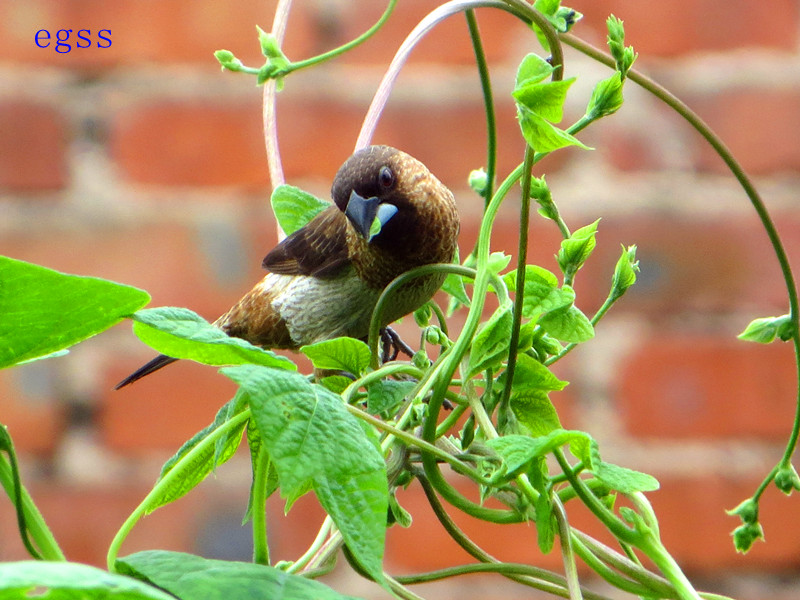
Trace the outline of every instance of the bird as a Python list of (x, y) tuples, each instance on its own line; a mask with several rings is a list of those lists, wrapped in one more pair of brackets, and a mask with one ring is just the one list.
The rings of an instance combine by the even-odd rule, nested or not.
[[(289, 235), (267, 254), (261, 265), (269, 272), (231, 308), (212, 324), (230, 336), (241, 338), (261, 348), (297, 350), (302, 346), (343, 336), (366, 340), (373, 310), (382, 291), (395, 278), (413, 268), (430, 264), (452, 262), (456, 254), (460, 222), (453, 193), (433, 175), (423, 163), (406, 153), (390, 146), (374, 145), (358, 150), (344, 162), (335, 175), (331, 190), (332, 203), (304, 226)], [(440, 271), (408, 281), (394, 294), (382, 315), (381, 329), (425, 304), (441, 286), (446, 275)], [(114, 389), (120, 389), (178, 360), (162, 354), (157, 356), (117, 384)], [(377, 233), (375, 220), (381, 225)]]

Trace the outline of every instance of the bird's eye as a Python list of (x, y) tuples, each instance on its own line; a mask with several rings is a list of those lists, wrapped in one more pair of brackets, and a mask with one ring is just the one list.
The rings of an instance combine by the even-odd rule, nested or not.
[(392, 170), (389, 166), (382, 166), (379, 172), (378, 177), (378, 182), (381, 188), (385, 189), (389, 189), (393, 187), (395, 183), (395, 176)]

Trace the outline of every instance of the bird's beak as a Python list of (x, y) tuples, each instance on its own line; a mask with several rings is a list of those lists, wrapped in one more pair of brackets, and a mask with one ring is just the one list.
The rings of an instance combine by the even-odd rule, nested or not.
[(352, 191), (347, 205), (344, 212), (355, 228), (368, 242), (380, 232), (380, 228), (384, 226), (397, 212), (397, 207), (391, 204), (383, 203), (376, 197), (364, 198), (356, 192)]

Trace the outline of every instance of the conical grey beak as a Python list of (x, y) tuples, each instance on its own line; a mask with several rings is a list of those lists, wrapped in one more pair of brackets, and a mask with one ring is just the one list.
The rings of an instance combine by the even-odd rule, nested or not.
[(376, 217), (377, 217), (381, 227), (385, 225), (398, 210), (393, 204), (381, 204), (378, 197), (364, 198), (354, 191), (352, 191), (347, 205), (344, 212), (355, 228), (369, 242), (374, 234), (371, 235), (371, 229)]

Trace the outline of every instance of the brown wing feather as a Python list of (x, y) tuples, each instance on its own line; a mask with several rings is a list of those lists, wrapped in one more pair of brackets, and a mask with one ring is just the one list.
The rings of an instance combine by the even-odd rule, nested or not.
[(308, 275), (324, 278), (334, 276), (343, 268), (350, 264), (346, 240), (347, 220), (345, 216), (337, 207), (333, 205), (320, 213), (305, 226), (290, 235), (266, 255), (261, 265), (272, 273), (287, 275)]

